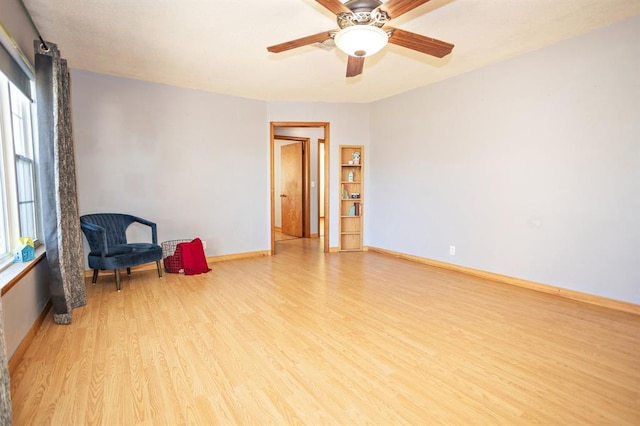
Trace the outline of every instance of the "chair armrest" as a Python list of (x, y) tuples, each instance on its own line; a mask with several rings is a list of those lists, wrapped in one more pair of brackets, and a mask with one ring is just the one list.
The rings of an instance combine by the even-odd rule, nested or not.
[(144, 225), (151, 227), (152, 235), (152, 243), (157, 245), (157, 227), (156, 223), (150, 221), (139, 217), (133, 216), (131, 216), (133, 220)]
[(106, 236), (106, 231), (103, 227), (90, 223), (81, 222), (80, 224), (82, 229), (91, 233), (97, 233), (98, 237), (96, 241), (99, 245), (99, 249), (103, 258), (108, 254), (108, 246)]

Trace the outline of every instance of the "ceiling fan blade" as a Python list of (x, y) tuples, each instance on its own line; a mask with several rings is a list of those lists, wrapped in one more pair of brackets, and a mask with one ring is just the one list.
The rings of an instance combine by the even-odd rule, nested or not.
[(346, 77), (353, 77), (358, 75), (363, 72), (364, 62), (365, 57), (359, 57), (349, 56), (347, 66)]
[(389, 27), (384, 27), (383, 30), (391, 30), (392, 34), (389, 38), (389, 42), (394, 44), (436, 57), (441, 58), (451, 53), (454, 45), (449, 43), (428, 37), (400, 29)]
[(390, 19), (396, 18), (408, 12), (429, 1), (430, 0), (389, 0), (380, 6), (380, 9), (386, 12)]
[(320, 33), (304, 37), (286, 42), (268, 47), (267, 50), (273, 53), (278, 53), (311, 44), (318, 42), (322, 42), (326, 40), (331, 38), (331, 31), (325, 31)]
[(351, 13), (351, 10), (338, 0), (315, 0), (327, 9), (337, 15), (341, 13)]

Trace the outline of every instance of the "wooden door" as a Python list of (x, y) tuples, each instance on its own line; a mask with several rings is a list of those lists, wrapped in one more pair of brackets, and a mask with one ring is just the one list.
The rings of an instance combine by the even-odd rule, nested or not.
[(303, 143), (295, 143), (293, 144), (285, 145), (281, 147), (281, 205), (282, 233), (298, 237), (303, 237), (303, 220), (304, 216), (303, 201)]

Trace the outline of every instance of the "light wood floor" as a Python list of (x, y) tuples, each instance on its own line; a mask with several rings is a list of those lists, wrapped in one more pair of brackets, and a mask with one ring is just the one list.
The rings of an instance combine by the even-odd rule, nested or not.
[(300, 239), (278, 243), (278, 256), (214, 263), (209, 274), (190, 277), (168, 274), (160, 281), (153, 271), (134, 273), (117, 294), (112, 277), (101, 277), (95, 287), (88, 283), (88, 305), (74, 311), (74, 324), (60, 327), (47, 319), (12, 378), (14, 425), (255, 424), (529, 424), (640, 424), (640, 316), (617, 312), (373, 253), (321, 254), (319, 240)]
[[(303, 237), (298, 237), (286, 234), (283, 233), (280, 228), (276, 228), (274, 232), (274, 240), (277, 242), (289, 240), (294, 239), (301, 238)], [(324, 217), (319, 217), (318, 232), (319, 237), (324, 237)]]
[(274, 232), (274, 240), (277, 242), (285, 241), (290, 240), (301, 238), (302, 237), (291, 236), (293, 235), (284, 234), (281, 230), (277, 229)]

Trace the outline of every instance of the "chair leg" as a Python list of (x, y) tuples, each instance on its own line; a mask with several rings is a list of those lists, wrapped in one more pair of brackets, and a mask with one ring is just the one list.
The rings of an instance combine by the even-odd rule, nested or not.
[(120, 278), (120, 273), (118, 269), (117, 269), (113, 271), (115, 271), (116, 285), (117, 291), (119, 292), (121, 291)]
[(131, 274), (131, 268), (126, 268), (127, 272), (127, 275), (130, 276)]
[(96, 285), (95, 284), (97, 283), (98, 273), (98, 269), (94, 269), (93, 272), (92, 284)]
[(158, 272), (159, 278), (162, 278), (163, 274), (162, 276), (162, 270), (161, 263), (160, 261), (156, 261)]

